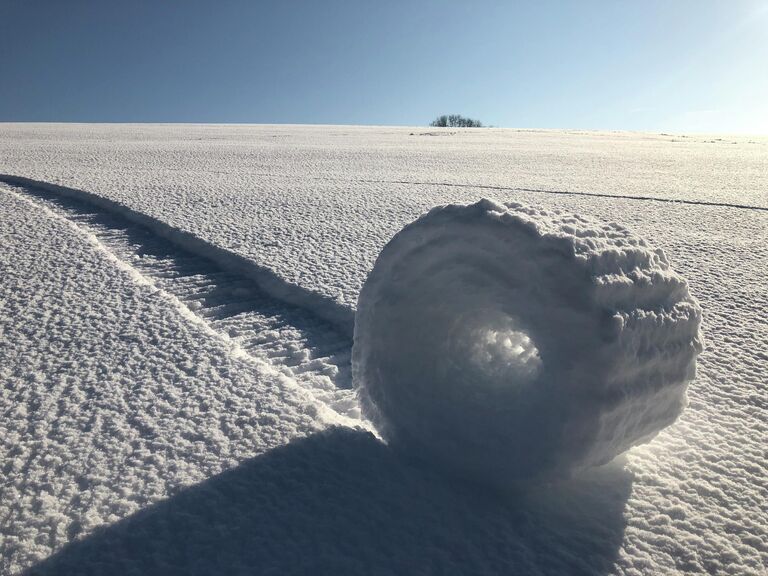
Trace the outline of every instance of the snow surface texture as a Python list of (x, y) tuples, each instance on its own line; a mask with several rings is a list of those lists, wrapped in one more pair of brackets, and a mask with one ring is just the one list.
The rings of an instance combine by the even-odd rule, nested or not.
[(0, 414), (0, 507), (0, 574), (15, 573), (81, 534), (89, 533), (97, 526), (110, 523), (252, 456), (323, 428), (323, 412), (295, 383), (267, 365), (243, 356), (234, 344), (215, 335), (171, 296), (105, 251), (98, 241), (5, 188), (0, 188), (0, 342)]
[(396, 457), (372, 435), (360, 429), (326, 427), (348, 422), (316, 401), (329, 402), (311, 371), (327, 372), (333, 363), (319, 355), (337, 336), (299, 312), (259, 294), (242, 279), (217, 270), (209, 261), (174, 247), (148, 231), (92, 207), (32, 189), (0, 186), (0, 262), (2, 392), (0, 398), (3, 477), (0, 483), (0, 573), (66, 574), (360, 574), (376, 566), (381, 572), (502, 573), (513, 567), (527, 573), (589, 573), (606, 570), (616, 561), (623, 525), (622, 510), (631, 486), (630, 474), (617, 465), (563, 486), (538, 488), (510, 502), (486, 497)]
[[(596, 205), (589, 194), (604, 195), (603, 205), (615, 207), (622, 196), (657, 199), (663, 212), (671, 200), (757, 207), (768, 211), (768, 138), (571, 132), (488, 129), (453, 131), (335, 126), (216, 126), (1, 124), (0, 129), (0, 172), (86, 191), (169, 226), (175, 234), (188, 233), (195, 239), (223, 249), (292, 286), (301, 286), (307, 294), (279, 292), (295, 301), (304, 297), (317, 313), (337, 322), (344, 314), (351, 337), (354, 309), (360, 289), (380, 249), (395, 232), (434, 205), (470, 201), (483, 196), (501, 200)], [(626, 210), (609, 220), (625, 221)], [(573, 213), (591, 213), (575, 206)]]
[[(80, 543), (65, 547), (50, 562), (99, 560), (114, 573), (162, 573), (160, 566), (198, 565), (213, 573), (213, 544), (229, 573), (247, 572), (242, 563), (284, 573), (297, 572), (302, 550), (329, 550), (317, 565), (329, 567), (331, 555), (349, 571), (409, 572), (658, 574), (663, 573), (764, 574), (768, 563), (768, 485), (766, 375), (768, 371), (768, 290), (765, 270), (768, 254), (768, 141), (764, 138), (503, 130), (427, 131), (415, 128), (263, 126), (0, 125), (0, 172), (57, 184), (111, 202), (109, 210), (127, 210), (137, 218), (103, 233), (78, 217), (66, 216), (86, 233), (108, 240), (141, 220), (174, 257), (184, 252), (174, 242), (193, 239), (186, 252), (209, 246), (219, 250), (200, 255), (231, 273), (225, 264), (246, 261), (315, 298), (309, 314), (329, 319), (328, 311), (346, 307), (348, 339), (358, 293), (382, 248), (401, 228), (437, 204), (473, 202), (485, 196), (618, 222), (664, 251), (704, 310), (703, 329), (708, 345), (698, 359), (696, 380), (688, 387), (689, 407), (650, 443), (628, 451), (623, 470), (543, 494), (538, 505), (524, 500), (502, 501), (445, 486), (443, 477), (427, 479), (361, 436), (334, 434), (276, 448), (218, 476), (215, 471), (235, 465), (226, 451), (189, 456), (193, 486), (163, 501), (164, 476), (127, 471), (144, 479), (116, 496), (101, 487), (103, 502), (122, 502), (131, 493), (156, 495), (123, 511), (95, 517), (103, 532), (80, 531)], [(311, 364), (320, 332), (297, 324), (257, 333), (263, 317), (293, 317), (255, 309), (255, 320), (223, 319), (221, 330), (244, 329), (225, 338), (222, 350), (250, 351), (253, 344), (274, 357), (272, 368), (287, 378), (279, 362), (298, 360), (294, 373)], [(35, 527), (53, 523), (47, 511), (70, 510), (70, 494), (29, 483), (24, 498), (53, 494), (45, 511), (4, 499), (0, 502), (0, 537), (6, 538), (8, 510), (15, 510), (13, 556), (0, 552), (4, 561), (30, 566), (76, 536), (46, 540)], [(21, 432), (10, 442), (44, 446), (55, 415), (31, 397), (7, 428)], [(15, 361), (2, 364), (2, 387), (25, 387), (23, 358), (37, 356), (35, 339), (17, 343), (6, 329), (0, 347), (16, 350)], [(54, 382), (64, 372), (81, 379), (88, 366), (50, 361), (40, 375)], [(211, 327), (216, 302), (239, 299), (223, 292), (188, 317)], [(345, 381), (343, 361), (326, 361), (329, 373), (310, 377), (313, 397), (323, 377)], [(103, 441), (83, 430), (69, 437), (81, 450), (103, 451)], [(57, 472), (44, 459), (32, 460), (28, 472), (58, 485)], [(179, 279), (179, 300), (194, 308), (194, 278)], [(195, 429), (201, 442), (216, 437), (215, 413)], [(234, 384), (253, 402), (271, 403), (267, 390)], [(217, 378), (198, 374), (192, 388), (214, 395)], [(147, 554), (108, 554), (113, 541), (147, 550)], [(3, 237), (0, 258), (7, 258), (0, 288), (16, 263)], [(137, 348), (137, 356), (165, 358), (166, 338), (158, 338), (160, 350)], [(44, 317), (47, 297), (28, 301), (29, 314)], [(150, 258), (124, 258), (133, 269), (151, 266)], [(225, 506), (227, 490), (252, 497)], [(130, 451), (128, 436), (110, 441), (118, 450)], [(276, 443), (286, 441), (278, 420), (274, 425)], [(262, 480), (264, 491), (236, 490)], [(109, 328), (130, 320), (130, 306)], [(71, 302), (99, 304), (74, 292)], [(2, 209), (3, 226), (19, 214)], [(23, 418), (35, 418), (46, 425), (28, 427)], [(203, 493), (219, 506), (201, 507)], [(247, 271), (235, 271), (237, 279), (254, 280)], [(170, 332), (185, 341), (189, 328)], [(188, 531), (170, 530), (178, 518)], [(65, 521), (78, 522), (77, 506)], [(23, 251), (40, 251), (40, 246), (24, 244)], [(125, 395), (135, 394), (127, 377)], [(31, 291), (22, 281), (15, 288)]]
[(671, 270), (662, 250), (654, 250), (619, 225), (599, 223), (572, 215), (483, 200), (474, 204), (439, 206), (398, 233), (384, 248), (362, 290), (358, 303), (352, 361), (353, 376), (366, 413), (391, 444), (431, 457), (470, 477), (502, 487), (531, 476), (562, 477), (577, 469), (604, 464), (634, 445), (647, 442), (676, 419), (684, 407), (687, 384), (695, 377), (695, 358), (702, 348), (699, 330), (702, 311), (689, 295), (685, 281)]

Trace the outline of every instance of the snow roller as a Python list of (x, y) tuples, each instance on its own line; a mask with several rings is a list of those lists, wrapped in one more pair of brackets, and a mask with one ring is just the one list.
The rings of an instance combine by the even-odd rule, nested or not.
[(353, 377), (364, 412), (388, 444), (441, 464), (460, 475), (503, 486), (514, 482), (565, 477), (580, 469), (604, 464), (629, 448), (648, 441), (676, 420), (686, 404), (686, 386), (695, 376), (696, 357), (702, 349), (700, 305), (690, 296), (686, 281), (672, 270), (662, 250), (653, 248), (621, 226), (568, 214), (483, 199), (475, 204), (438, 206), (400, 231), (383, 249), (361, 292), (356, 317), (352, 363)]

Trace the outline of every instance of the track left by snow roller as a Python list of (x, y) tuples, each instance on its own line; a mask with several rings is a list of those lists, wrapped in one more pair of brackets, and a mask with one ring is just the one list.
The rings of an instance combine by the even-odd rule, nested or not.
[(214, 261), (178, 246), (120, 215), (77, 198), (57, 194), (41, 187), (5, 184), (8, 188), (67, 219), (94, 236), (120, 260), (151, 280), (158, 288), (170, 293), (217, 332), (235, 341), (248, 355), (265, 361), (296, 381), (319, 401), (341, 415), (356, 421), (360, 418), (359, 407), (352, 390), (350, 365), (351, 339), (343, 331), (306, 309), (290, 305), (267, 294), (250, 278), (222, 268)]

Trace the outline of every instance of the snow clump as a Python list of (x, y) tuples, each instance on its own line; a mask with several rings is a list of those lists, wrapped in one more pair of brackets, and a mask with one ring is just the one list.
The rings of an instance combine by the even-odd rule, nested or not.
[(564, 477), (579, 469), (604, 464), (631, 447), (646, 442), (675, 421), (686, 404), (686, 387), (695, 375), (696, 356), (702, 349), (700, 306), (690, 297), (686, 280), (672, 271), (665, 255), (617, 224), (608, 224), (573, 215), (512, 204), (503, 205), (484, 199), (474, 204), (438, 206), (399, 232), (383, 249), (360, 294), (356, 316), (353, 355), (353, 377), (365, 412), (390, 444), (442, 464), (460, 475), (501, 486), (524, 480)]

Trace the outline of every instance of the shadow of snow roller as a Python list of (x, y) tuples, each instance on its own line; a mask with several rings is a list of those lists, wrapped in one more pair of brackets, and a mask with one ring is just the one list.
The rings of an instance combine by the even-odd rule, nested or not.
[(695, 375), (695, 360), (702, 348), (700, 307), (690, 295), (685, 279), (672, 271), (664, 254), (620, 226), (559, 212), (482, 200), (474, 204), (438, 206), (399, 232), (383, 249), (359, 296), (353, 351), (353, 376), (364, 411), (391, 446), (440, 464), (465, 477), (500, 486), (536, 479), (558, 479), (584, 468), (604, 464), (631, 447), (648, 441), (677, 418), (686, 404), (686, 387)]

